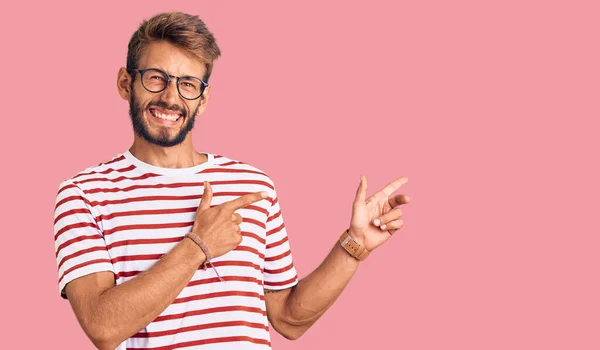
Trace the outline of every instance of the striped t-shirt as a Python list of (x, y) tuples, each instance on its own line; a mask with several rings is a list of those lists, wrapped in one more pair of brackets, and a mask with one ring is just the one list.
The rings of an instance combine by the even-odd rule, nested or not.
[(221, 282), (210, 267), (204, 270), (200, 267), (173, 303), (145, 328), (121, 344), (117, 349), (169, 349), (176, 348), (227, 349), (270, 349), (269, 329), (264, 298), (264, 289), (283, 289), (293, 287), (298, 281), (277, 196), (273, 182), (265, 173), (250, 165), (206, 152), (209, 161), (194, 167), (181, 169), (161, 168), (142, 162), (127, 151), (107, 162), (88, 169), (61, 183), (56, 199), (54, 233), (60, 293), (64, 297), (64, 285), (79, 277), (101, 271), (113, 271), (117, 285), (126, 282), (153, 265), (164, 254), (170, 251), (191, 229), (204, 190), (203, 181), (210, 181), (213, 192), (212, 206), (258, 191), (268, 191), (269, 198), (235, 211), (244, 219), (240, 225), (243, 239), (237, 248), (211, 261), (226, 283)]

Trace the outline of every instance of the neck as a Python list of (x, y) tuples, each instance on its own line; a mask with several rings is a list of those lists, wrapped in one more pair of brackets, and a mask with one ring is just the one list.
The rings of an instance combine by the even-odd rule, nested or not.
[(180, 144), (172, 147), (162, 147), (151, 143), (135, 135), (134, 142), (129, 150), (136, 158), (145, 163), (155, 166), (165, 168), (187, 168), (195, 166), (205, 162), (209, 159), (203, 154), (199, 153), (194, 150), (191, 140), (190, 135)]

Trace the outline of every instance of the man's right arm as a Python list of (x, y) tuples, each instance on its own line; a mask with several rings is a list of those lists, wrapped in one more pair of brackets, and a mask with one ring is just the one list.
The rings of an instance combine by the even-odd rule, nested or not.
[(205, 257), (201, 249), (190, 239), (184, 239), (149, 269), (141, 273), (134, 278), (114, 287), (114, 274), (110, 272), (98, 272), (78, 278), (68, 283), (64, 289), (81, 326), (95, 346), (100, 349), (115, 349), (120, 343), (134, 335), (150, 323), (172, 303), (189, 282)]
[[(114, 273), (109, 271), (95, 272), (72, 280), (65, 285), (64, 289), (80, 324), (94, 345), (100, 349), (113, 349), (125, 340), (136, 334), (160, 315), (177, 297), (189, 282), (206, 257), (200, 247), (193, 240), (185, 238), (170, 251), (164, 255), (149, 269), (140, 273), (130, 280), (114, 287)], [(250, 193), (228, 202), (212, 207), (212, 189), (209, 183), (205, 182), (204, 192), (197, 211), (192, 230), (196, 235), (200, 237), (210, 249), (211, 257), (218, 257), (237, 247), (242, 241), (240, 225), (242, 217), (234, 211), (268, 197), (266, 192)]]

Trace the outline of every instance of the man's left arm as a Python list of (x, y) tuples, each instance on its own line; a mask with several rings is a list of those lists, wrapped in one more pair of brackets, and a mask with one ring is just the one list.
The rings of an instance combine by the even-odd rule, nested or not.
[[(340, 244), (336, 243), (331, 251), (318, 268), (301, 280), (294, 287), (278, 291), (265, 289), (265, 298), (268, 318), (274, 329), (288, 339), (297, 339), (320, 318), (339, 296), (352, 277), (358, 266), (359, 261), (347, 252)], [(355, 241), (370, 252), (388, 240), (393, 233), (402, 227), (401, 213), (399, 205), (408, 203), (408, 197), (404, 195), (391, 195), (406, 182), (408, 178), (402, 177), (392, 182), (380, 191), (366, 199), (367, 187), (366, 179), (363, 175), (353, 205), (353, 210), (349, 234)]]

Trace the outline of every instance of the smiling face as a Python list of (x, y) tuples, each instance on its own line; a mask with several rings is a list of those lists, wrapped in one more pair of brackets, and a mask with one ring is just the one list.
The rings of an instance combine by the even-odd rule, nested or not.
[[(191, 136), (190, 132), (193, 128), (196, 116), (204, 112), (208, 98), (210, 87), (206, 88), (201, 98), (194, 100), (186, 100), (179, 95), (176, 84), (176, 78), (171, 78), (168, 88), (158, 93), (153, 93), (146, 90), (142, 85), (140, 72), (133, 72), (133, 84), (131, 84), (132, 76), (122, 67), (119, 73), (118, 85), (120, 95), (130, 103), (130, 116), (136, 136), (150, 143), (163, 147), (171, 147), (188, 140)], [(206, 69), (205, 64), (183, 49), (166, 41), (157, 41), (149, 44), (141, 56), (138, 63), (138, 69), (158, 68), (174, 76), (190, 76), (203, 77)]]

